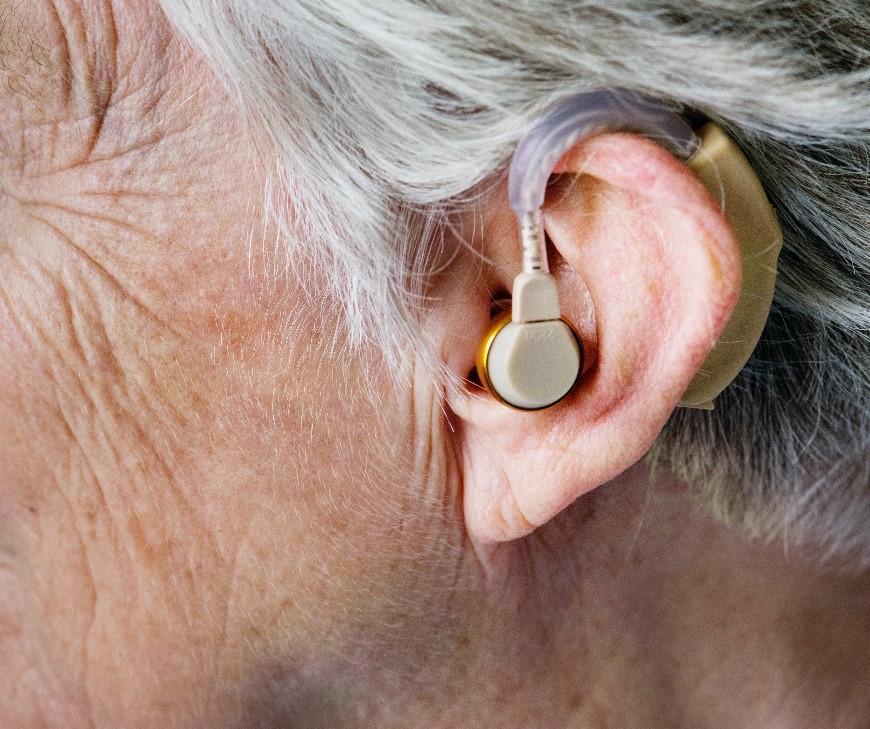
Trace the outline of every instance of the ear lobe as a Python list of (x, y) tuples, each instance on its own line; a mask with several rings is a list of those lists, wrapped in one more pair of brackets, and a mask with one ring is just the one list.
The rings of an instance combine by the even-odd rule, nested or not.
[[(449, 404), (460, 421), (453, 438), (462, 457), (466, 526), (474, 539), (485, 544), (521, 537), (553, 517), (581, 495), (622, 473), (646, 453), (728, 320), (740, 292), (741, 265), (738, 245), (716, 202), (689, 169), (663, 149), (643, 138), (624, 134), (604, 134), (579, 143), (563, 157), (556, 169), (561, 176), (549, 191), (544, 209), (545, 230), (556, 251), (550, 263), (558, 283), (563, 315), (578, 327), (590, 365), (569, 396), (549, 410), (528, 413), (510, 410), (478, 390), (451, 394)], [(497, 236), (481, 243), (496, 260), (516, 260), (519, 246), (517, 236)], [(488, 213), (496, 217), (509, 214), (498, 201)], [(594, 315), (594, 332), (590, 331), (590, 305)], [(474, 347), (476, 342), (457, 343), (459, 347)]]

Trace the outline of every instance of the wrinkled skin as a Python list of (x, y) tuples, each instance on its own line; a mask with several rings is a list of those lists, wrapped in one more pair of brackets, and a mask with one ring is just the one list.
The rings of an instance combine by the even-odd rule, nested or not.
[(0, 697), (0, 727), (443, 726), (524, 726), (867, 726), (868, 579), (818, 574), (697, 516), (683, 486), (664, 479), (650, 492), (642, 466), (584, 498), (535, 534), (482, 555), (463, 528), (461, 479), (439, 388), (420, 366), (395, 380), (386, 376), (375, 351), (346, 360), (335, 306), (288, 275), (261, 213), (265, 171), (253, 139), (216, 81), (148, 3), (0, 3), (0, 184)]

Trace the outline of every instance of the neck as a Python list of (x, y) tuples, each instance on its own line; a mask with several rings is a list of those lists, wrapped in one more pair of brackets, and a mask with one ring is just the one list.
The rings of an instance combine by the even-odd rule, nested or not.
[[(602, 726), (649, 727), (817, 726), (866, 727), (870, 721), (870, 654), (856, 637), (870, 634), (870, 578), (822, 572), (817, 565), (786, 558), (780, 545), (759, 546), (699, 515), (685, 487), (673, 481), (661, 481), (648, 489), (646, 469), (636, 468), (630, 475), (577, 502), (563, 519), (493, 557), (493, 582), (481, 606), (471, 611), (477, 618), (443, 666), (419, 665), (402, 693), (393, 685), (378, 686), (376, 693), (397, 698), (411, 725), (446, 726), (479, 726), (479, 716), (486, 715), (488, 727), (584, 727)], [(432, 696), (445, 697), (449, 705), (432, 704)], [(371, 726), (393, 726), (379, 716)]]

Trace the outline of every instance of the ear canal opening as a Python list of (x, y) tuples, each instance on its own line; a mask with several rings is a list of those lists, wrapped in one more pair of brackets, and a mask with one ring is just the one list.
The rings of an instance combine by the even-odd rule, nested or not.
[(470, 386), (474, 390), (478, 389), (483, 390), (485, 389), (479, 375), (477, 366), (473, 366), (466, 377), (466, 386)]
[(490, 320), (494, 319), (506, 311), (511, 311), (512, 303), (512, 295), (506, 290), (501, 290), (491, 295), (490, 308)]

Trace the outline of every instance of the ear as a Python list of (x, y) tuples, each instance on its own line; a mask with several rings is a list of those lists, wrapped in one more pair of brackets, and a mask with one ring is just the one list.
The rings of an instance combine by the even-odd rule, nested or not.
[(579, 382), (565, 399), (547, 411), (521, 412), (502, 405), (474, 383), (473, 370), (477, 340), (485, 331), (497, 292), (508, 292), (519, 267), (520, 240), (504, 189), (485, 201), (484, 224), (472, 243), (488, 260), (474, 281), (459, 271), (442, 297), (452, 326), (444, 327), (442, 345), (448, 367), (469, 384), (447, 395), (453, 419), (452, 439), (463, 481), (464, 513), (469, 534), (478, 543), (500, 542), (523, 536), (554, 517), (577, 498), (623, 472), (645, 455), (723, 329), (740, 294), (741, 264), (738, 243), (714, 199), (686, 166), (648, 139), (628, 134), (602, 134), (579, 143), (560, 160), (544, 206), (544, 226), (551, 244), (550, 263), (559, 288), (563, 315), (576, 326), (584, 347), (586, 364)]

